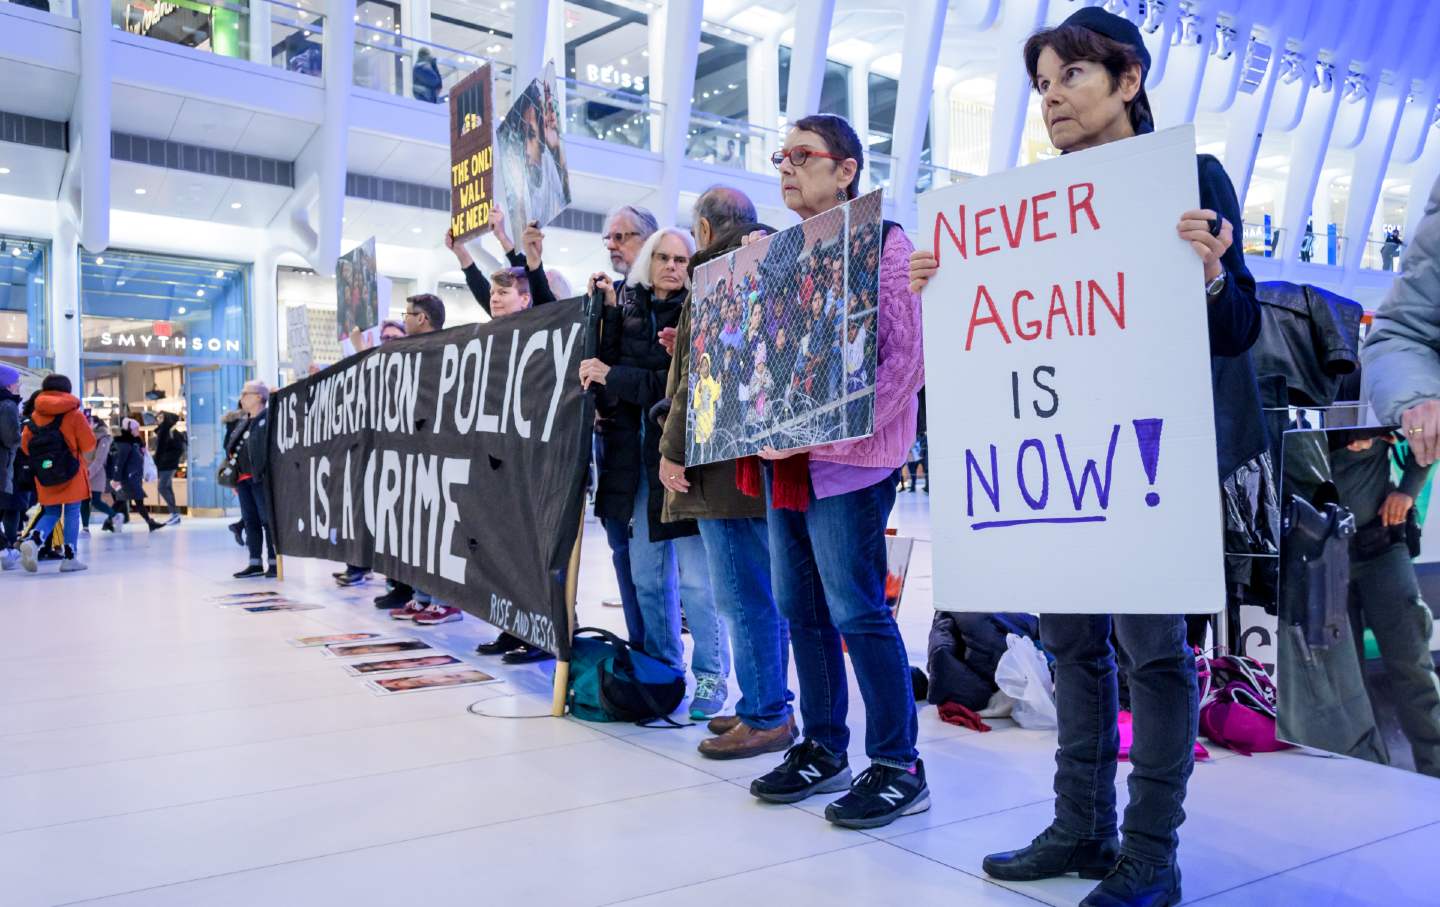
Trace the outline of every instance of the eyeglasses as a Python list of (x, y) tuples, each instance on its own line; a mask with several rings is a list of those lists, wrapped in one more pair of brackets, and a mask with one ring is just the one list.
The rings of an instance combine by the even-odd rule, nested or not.
[(408, 309), (403, 313), (408, 317), (413, 317), (418, 318), (424, 316), (425, 312), (417, 310)]
[(779, 169), (787, 158), (794, 167), (802, 167), (811, 157), (815, 157), (838, 161), (846, 160), (847, 156), (820, 151), (801, 145), (787, 150), (777, 150), (771, 156), (771, 161), (775, 168)]
[(639, 238), (642, 234), (636, 231), (617, 232), (609, 234), (602, 234), (601, 239), (604, 244), (619, 246), (625, 243), (631, 238)]
[(674, 256), (661, 252), (655, 252), (652, 257), (653, 261), (657, 262), (662, 266), (667, 266), (673, 263), (680, 267), (686, 267), (691, 259), (687, 256)]

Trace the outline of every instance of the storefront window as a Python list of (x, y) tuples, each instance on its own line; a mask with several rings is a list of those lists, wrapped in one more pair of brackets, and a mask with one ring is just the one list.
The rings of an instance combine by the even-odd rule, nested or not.
[(111, 0), (113, 25), (116, 29), (229, 57), (243, 59), (248, 57), (249, 15), (243, 4), (233, 2), (212, 4), (183, 0), (153, 0), (149, 3), (138, 0)]
[(49, 244), (44, 242), (0, 234), (0, 359), (9, 364), (35, 371), (50, 369), (46, 315), (48, 278)]
[[(817, 112), (848, 117), (850, 112), (849, 101), (851, 67), (831, 60), (827, 60), (822, 85), (820, 101)], [(790, 47), (782, 45), (779, 48), (779, 77), (780, 109), (783, 115), (788, 103), (788, 88), (792, 51)]]
[(235, 407), (241, 387), (253, 368), (249, 327), (249, 267), (241, 264), (108, 251), (102, 255), (81, 254), (82, 397), (86, 406), (113, 426), (126, 417), (137, 419), (147, 437), (153, 433), (163, 413), (173, 413), (189, 439), (187, 455), (174, 483), (179, 505), (190, 513), (218, 515), (234, 505), (232, 494), (213, 480), (222, 457), (223, 415)]
[(431, 0), (431, 40), (436, 44), (474, 57), (506, 62), (513, 60), (514, 0)]

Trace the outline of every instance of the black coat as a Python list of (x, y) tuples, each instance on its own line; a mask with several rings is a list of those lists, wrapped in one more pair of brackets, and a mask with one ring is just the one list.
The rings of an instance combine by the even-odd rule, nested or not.
[(163, 413), (160, 418), (160, 422), (156, 431), (154, 457), (157, 471), (175, 471), (184, 459), (189, 440), (185, 433), (176, 430), (174, 426), (178, 423), (178, 417), (171, 413)]
[(248, 475), (257, 483), (266, 481), (268, 475), (269, 457), (269, 447), (268, 408), (263, 410), (256, 416), (239, 421), (231, 436), (230, 443), (235, 445), (235, 457), (238, 475)]
[(21, 441), (22, 425), (20, 410), (22, 402), (20, 397), (0, 387), (0, 493), (7, 494), (12, 493), (13, 487), (12, 473), (15, 467)]
[(120, 482), (122, 495), (133, 501), (143, 501), (145, 496), (144, 489), (144, 444), (142, 440), (128, 433), (122, 433), (114, 442), (107, 467), (108, 478), (113, 482)]
[(597, 517), (630, 521), (640, 480), (648, 482), (649, 541), (656, 542), (698, 534), (698, 527), (692, 519), (664, 524), (661, 514), (665, 491), (659, 480), (659, 428), (646, 418), (652, 406), (664, 397), (671, 358), (657, 340), (660, 329), (677, 326), (682, 309), (689, 301), (689, 291), (681, 291), (664, 300), (655, 300), (650, 289), (628, 284), (619, 289), (619, 304), (604, 308), (597, 357), (612, 367), (604, 385), (596, 385), (597, 421), (596, 425), (598, 482), (594, 507)]

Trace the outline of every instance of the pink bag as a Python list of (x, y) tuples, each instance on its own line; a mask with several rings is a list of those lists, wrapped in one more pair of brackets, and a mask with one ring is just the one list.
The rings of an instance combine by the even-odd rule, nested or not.
[(1275, 752), (1291, 748), (1290, 744), (1276, 740), (1276, 687), (1263, 666), (1253, 659), (1236, 655), (1211, 656), (1197, 656), (1196, 663), (1200, 686), (1201, 704), (1199, 719), (1200, 733), (1213, 742), (1246, 756), (1259, 752)]
[[(1128, 761), (1133, 739), (1132, 714), (1127, 711), (1121, 711), (1118, 716), (1118, 727), (1120, 742), (1119, 757), (1120, 761)], [(1197, 741), (1194, 748), (1194, 756), (1197, 761), (1207, 761), (1211, 758), (1207, 749)]]

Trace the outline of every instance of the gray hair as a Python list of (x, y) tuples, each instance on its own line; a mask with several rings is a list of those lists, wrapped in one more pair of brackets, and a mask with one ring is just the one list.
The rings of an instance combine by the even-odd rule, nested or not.
[(696, 201), (693, 210), (693, 221), (697, 225), (702, 218), (708, 221), (713, 232), (718, 235), (738, 226), (754, 223), (759, 219), (753, 201), (741, 190), (718, 183), (706, 189)]
[[(675, 227), (669, 227), (651, 234), (638, 253), (628, 279), (632, 282), (647, 288), (653, 287), (653, 256), (661, 241), (667, 236), (674, 236), (681, 240), (687, 251), (687, 255), (693, 257), (695, 253), (695, 243), (689, 232)], [(689, 269), (684, 269), (684, 286), (688, 289), (690, 285)]]
[(604, 224), (606, 228), (617, 218), (623, 216), (630, 218), (640, 233), (642, 239), (646, 239), (659, 229), (659, 222), (655, 215), (647, 209), (639, 206), (631, 205), (622, 205), (612, 209), (606, 216)]
[(246, 392), (254, 392), (261, 398), (262, 402), (268, 405), (270, 390), (266, 383), (260, 380), (250, 380), (245, 383), (242, 389), (242, 394)]

